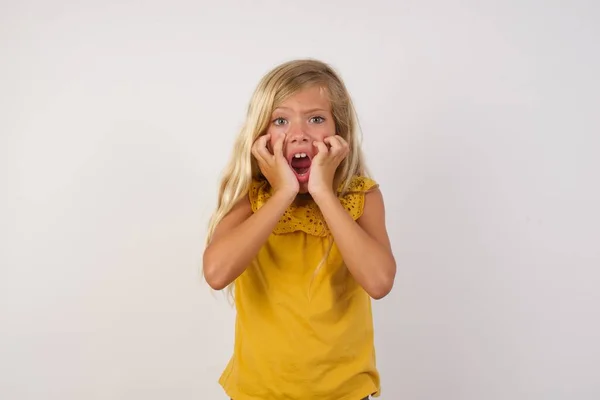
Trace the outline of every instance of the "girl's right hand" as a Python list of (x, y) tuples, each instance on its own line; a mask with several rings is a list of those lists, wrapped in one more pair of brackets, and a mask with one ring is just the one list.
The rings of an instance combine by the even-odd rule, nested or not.
[(283, 146), (285, 134), (281, 133), (274, 144), (273, 155), (269, 150), (267, 146), (271, 137), (271, 133), (259, 137), (252, 146), (252, 153), (256, 159), (259, 167), (262, 173), (276, 192), (281, 191), (295, 195), (299, 192), (299, 183), (295, 175), (283, 154)]

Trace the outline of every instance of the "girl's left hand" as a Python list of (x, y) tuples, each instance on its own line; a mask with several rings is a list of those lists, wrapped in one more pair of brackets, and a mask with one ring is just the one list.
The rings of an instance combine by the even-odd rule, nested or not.
[(313, 197), (322, 195), (328, 193), (333, 193), (333, 180), (337, 169), (341, 162), (346, 158), (349, 153), (349, 145), (340, 135), (326, 137), (322, 142), (314, 142), (314, 146), (318, 148), (318, 152), (312, 161), (311, 166), (308, 184), (308, 191)]

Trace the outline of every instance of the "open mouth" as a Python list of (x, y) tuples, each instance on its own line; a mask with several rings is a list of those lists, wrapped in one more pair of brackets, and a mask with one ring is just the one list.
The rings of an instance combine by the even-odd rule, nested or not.
[(309, 172), (311, 164), (311, 160), (309, 156), (305, 153), (295, 153), (291, 159), (290, 164), (292, 168), (296, 173), (300, 177), (305, 176)]

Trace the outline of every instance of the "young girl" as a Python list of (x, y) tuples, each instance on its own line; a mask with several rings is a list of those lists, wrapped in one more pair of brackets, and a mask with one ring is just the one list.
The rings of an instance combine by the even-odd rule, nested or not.
[(385, 225), (384, 204), (377, 184), (366, 176), (357, 134), (354, 110), (348, 92), (338, 75), (326, 64), (313, 60), (296, 60), (279, 65), (261, 80), (250, 102), (246, 122), (236, 142), (234, 153), (220, 187), (217, 209), (211, 221), (203, 262), (204, 278), (213, 289), (220, 290), (235, 282), (236, 330), (233, 356), (219, 381), (232, 400), (271, 400), (294, 399), (359, 400), (380, 395), (380, 381), (375, 361), (371, 298), (380, 299), (390, 292), (397, 271)]

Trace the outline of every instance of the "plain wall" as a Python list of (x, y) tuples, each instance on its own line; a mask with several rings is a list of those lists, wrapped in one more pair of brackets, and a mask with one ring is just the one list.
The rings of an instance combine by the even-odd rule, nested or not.
[(252, 92), (260, 77), (276, 64), (293, 58), (312, 57), (327, 61), (341, 73), (355, 101), (362, 125), (367, 162), (385, 197), (389, 231), (399, 268), (394, 292), (374, 304), (377, 352), (385, 400), (600, 399), (600, 218), (599, 29), (600, 7), (595, 1), (303, 1), (116, 1), (77, 2), (32, 0), (0, 3), (0, 399), (49, 399), (226, 399), (216, 381), (232, 352), (234, 312), (223, 293), (212, 293), (199, 274), (206, 227), (216, 202), (218, 179), (227, 161)]

